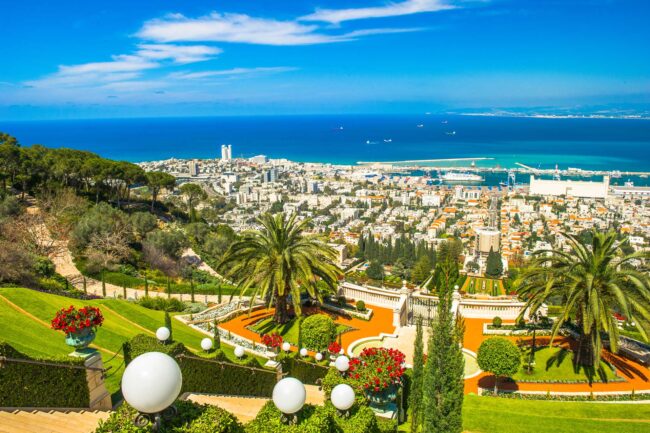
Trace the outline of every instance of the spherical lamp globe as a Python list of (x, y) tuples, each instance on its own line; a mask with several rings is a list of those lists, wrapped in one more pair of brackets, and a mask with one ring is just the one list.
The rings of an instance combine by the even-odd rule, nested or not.
[(315, 357), (316, 361), (322, 361), (323, 357), (323, 354), (319, 352), (315, 354)]
[(213, 344), (212, 339), (208, 338), (203, 338), (205, 339), (202, 339), (200, 344), (201, 344), (202, 349), (207, 352), (208, 351), (212, 348)]
[(302, 357), (306, 357), (308, 354), (308, 350), (306, 348), (302, 348), (301, 350), (300, 348), (300, 354)]
[(284, 414), (295, 414), (302, 408), (306, 400), (306, 391), (305, 387), (297, 378), (288, 377), (279, 381), (275, 386), (272, 393), (272, 399), (278, 410)]
[(243, 347), (241, 346), (236, 346), (234, 350), (234, 353), (237, 358), (241, 358), (243, 357), (245, 352)]
[(335, 366), (339, 372), (343, 373), (347, 371), (349, 368), (349, 359), (346, 355), (341, 355), (336, 358), (335, 362)]
[(284, 342), (282, 345), (282, 350), (286, 352), (289, 352), (291, 348), (291, 344), (288, 342)]
[(344, 355), (345, 353), (344, 349), (342, 347), (339, 352), (340, 355)]
[(121, 388), (124, 399), (134, 408), (140, 412), (149, 414), (161, 412), (172, 404), (180, 393), (182, 385), (182, 376), (180, 368), (173, 358), (160, 352), (147, 352), (133, 359), (126, 368), (123, 375)]
[(346, 384), (339, 384), (334, 387), (331, 392), (331, 402), (338, 410), (343, 411), (347, 411), (354, 405), (355, 401), (355, 394), (353, 389), (350, 385)]
[(166, 327), (159, 327), (156, 332), (156, 336), (159, 341), (164, 342), (168, 340), (171, 334), (170, 330)]

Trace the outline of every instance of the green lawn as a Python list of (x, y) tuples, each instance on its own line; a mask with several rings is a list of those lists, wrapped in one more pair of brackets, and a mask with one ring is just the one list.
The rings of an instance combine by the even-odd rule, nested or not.
[[(59, 309), (73, 305), (77, 306), (92, 305), (100, 308), (105, 318), (103, 326), (99, 328), (95, 341), (96, 345), (114, 352), (120, 352), (122, 343), (141, 333), (146, 333), (141, 327), (153, 332), (164, 324), (164, 312), (147, 309), (123, 300), (107, 299), (85, 301), (18, 288), (0, 288), (0, 294), (19, 307), (48, 324)], [(64, 334), (53, 330), (17, 311), (0, 299), (0, 338), (27, 355), (39, 357), (65, 356), (73, 350), (64, 343)], [(174, 319), (173, 324), (173, 338), (200, 355), (200, 342), (204, 334)], [(118, 392), (124, 367), (122, 357), (114, 357), (109, 353), (101, 352), (105, 368), (110, 367), (106, 382), (109, 392), (114, 393)], [(236, 360), (232, 346), (222, 344), (222, 349), (229, 359)], [(256, 358), (263, 363), (266, 359)]]
[[(252, 327), (254, 331), (262, 335), (267, 334), (279, 333), (284, 339), (294, 345), (297, 345), (299, 338), (298, 339), (299, 333), (298, 320), (294, 319), (283, 325), (278, 325), (273, 322), (273, 318), (269, 317), (255, 323)], [(340, 333), (345, 332), (351, 328), (345, 325), (337, 324), (337, 332)]]
[[(474, 277), (468, 277), (466, 281), (461, 290), (462, 290), (469, 294), (486, 294), (492, 296), (500, 296), (505, 294), (505, 290), (503, 286), (503, 282), (501, 280), (497, 279)], [(482, 286), (485, 282), (485, 287)]]
[[(536, 365), (530, 374), (526, 371), (527, 359), (528, 355), (524, 356), (524, 366), (513, 378), (519, 381), (545, 381), (556, 380), (589, 381), (589, 375), (585, 370), (580, 368), (577, 373), (574, 369), (572, 360), (573, 354), (570, 350), (554, 347), (544, 347), (536, 349), (535, 360)], [(617, 377), (608, 364), (604, 362), (601, 362), (602, 371), (608, 380), (614, 379)], [(601, 381), (600, 375), (596, 374), (593, 378), (594, 381)]]
[[(618, 404), (536, 401), (529, 401), (467, 395), (464, 402), (463, 413), (464, 431), (474, 433), (637, 433), (650, 431), (650, 404)], [(410, 432), (410, 423), (400, 425), (399, 432)]]

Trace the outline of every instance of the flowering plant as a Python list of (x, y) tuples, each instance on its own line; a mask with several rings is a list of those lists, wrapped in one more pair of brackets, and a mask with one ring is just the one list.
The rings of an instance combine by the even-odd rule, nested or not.
[(268, 347), (272, 348), (276, 348), (281, 346), (283, 342), (283, 339), (281, 335), (277, 333), (273, 333), (275, 334), (266, 334), (261, 336), (262, 343)]
[(91, 306), (87, 306), (77, 309), (73, 306), (59, 310), (51, 322), (51, 327), (56, 330), (60, 330), (66, 333), (66, 334), (75, 333), (87, 328), (94, 328), (102, 325), (104, 319), (99, 309)]
[(342, 348), (340, 344), (339, 343), (335, 341), (328, 345), (328, 350), (331, 354), (335, 355), (339, 354)]
[(348, 370), (349, 378), (357, 383), (357, 387), (365, 391), (374, 392), (380, 392), (385, 390), (392, 386), (401, 384), (402, 377), (406, 369), (403, 365), (406, 356), (400, 351), (395, 349), (382, 348), (367, 348), (363, 350), (358, 358), (353, 358), (350, 362), (350, 366)]

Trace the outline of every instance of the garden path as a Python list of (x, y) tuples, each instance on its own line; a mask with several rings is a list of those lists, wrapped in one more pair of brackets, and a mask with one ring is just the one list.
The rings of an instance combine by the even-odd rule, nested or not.
[(89, 433), (94, 432), (100, 420), (106, 420), (111, 412), (103, 411), (73, 410), (49, 410), (47, 411), (18, 409), (20, 410), (0, 410), (0, 433)]

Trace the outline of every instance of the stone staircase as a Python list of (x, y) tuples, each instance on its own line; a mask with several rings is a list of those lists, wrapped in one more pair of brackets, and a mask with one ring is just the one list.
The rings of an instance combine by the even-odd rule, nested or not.
[(0, 433), (90, 433), (95, 430), (100, 420), (105, 420), (111, 412), (103, 411), (78, 410), (74, 409), (68, 410), (34, 410), (24, 409), (8, 410), (4, 409), (0, 411)]

